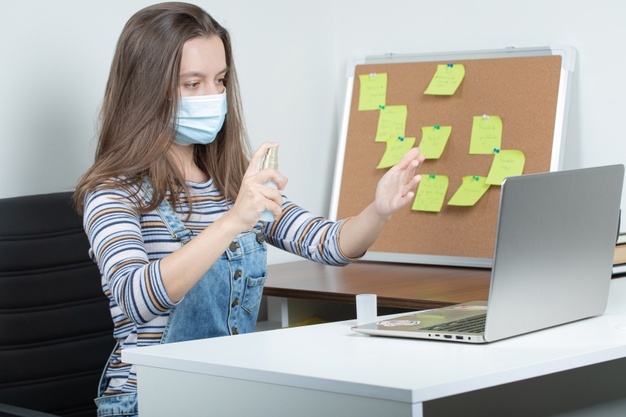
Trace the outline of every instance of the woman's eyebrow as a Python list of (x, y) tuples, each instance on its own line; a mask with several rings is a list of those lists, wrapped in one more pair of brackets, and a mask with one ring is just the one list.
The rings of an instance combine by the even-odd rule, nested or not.
[[(205, 78), (206, 74), (196, 71), (190, 71), (180, 74), (179, 78), (185, 78), (196, 77)], [(228, 72), (229, 67), (225, 67), (224, 69), (219, 72), (218, 73), (218, 74), (222, 74)]]
[(202, 78), (206, 77), (205, 76), (205, 74), (200, 72), (194, 71), (190, 71), (188, 72), (187, 72), (180, 74), (180, 78), (201, 77)]

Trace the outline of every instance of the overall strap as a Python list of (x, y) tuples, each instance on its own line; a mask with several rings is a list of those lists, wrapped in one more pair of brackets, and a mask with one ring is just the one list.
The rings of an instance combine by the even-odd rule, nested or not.
[[(156, 210), (170, 233), (176, 240), (180, 241), (183, 245), (190, 241), (191, 237), (191, 230), (187, 229), (181, 220), (177, 216), (166, 199), (164, 199)], [(152, 195), (153, 189), (150, 181), (148, 178), (144, 178), (142, 187), (148, 198)]]

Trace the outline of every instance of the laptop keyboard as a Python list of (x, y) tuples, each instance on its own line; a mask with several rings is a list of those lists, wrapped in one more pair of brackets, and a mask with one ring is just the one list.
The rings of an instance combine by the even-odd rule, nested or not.
[(454, 321), (433, 326), (424, 328), (421, 330), (428, 330), (448, 332), (471, 333), (480, 333), (484, 332), (485, 326), (486, 314), (484, 314)]

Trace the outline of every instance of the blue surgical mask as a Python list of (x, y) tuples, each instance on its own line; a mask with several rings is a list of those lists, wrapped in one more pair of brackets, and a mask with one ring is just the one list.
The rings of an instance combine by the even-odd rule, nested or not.
[(221, 94), (201, 96), (180, 97), (178, 113), (178, 117), (175, 120), (175, 142), (181, 145), (201, 144), (205, 145), (214, 141), (224, 122), (227, 111), (227, 107), (226, 90)]

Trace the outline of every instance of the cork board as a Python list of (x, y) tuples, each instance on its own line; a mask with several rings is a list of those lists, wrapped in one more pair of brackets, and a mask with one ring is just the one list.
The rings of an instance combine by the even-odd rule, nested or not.
[(387, 62), (358, 64), (354, 66), (354, 73), (348, 88), (341, 144), (337, 162), (331, 216), (339, 219), (355, 215), (373, 201), (377, 182), (388, 169), (375, 169), (386, 150), (386, 143), (375, 141), (380, 111), (374, 110), (358, 111), (360, 74), (387, 74), (386, 106), (407, 105), (406, 137), (416, 137), (415, 146), (419, 147), (423, 126), (452, 126), (452, 133), (440, 159), (427, 159), (419, 171), (423, 175), (446, 175), (449, 179), (449, 185), (441, 212), (413, 211), (410, 206), (394, 215), (366, 256), (366, 260), (474, 266), (491, 266), (499, 207), (500, 187), (492, 185), (482, 198), (472, 207), (448, 206), (447, 202), (459, 187), (464, 176), (487, 176), (495, 155), (469, 155), (469, 146), (474, 115), (498, 115), (502, 121), (502, 149), (521, 150), (525, 156), (524, 174), (561, 169), (560, 153), (562, 138), (564, 99), (562, 70), (564, 57), (560, 54), (546, 54), (543, 50), (539, 56), (505, 56), (473, 58), (466, 55), (452, 62), (465, 65), (465, 76), (453, 96), (424, 95), (425, 91), (439, 64), (449, 64), (451, 59), (438, 57), (432, 60), (422, 58), (417, 62)]

